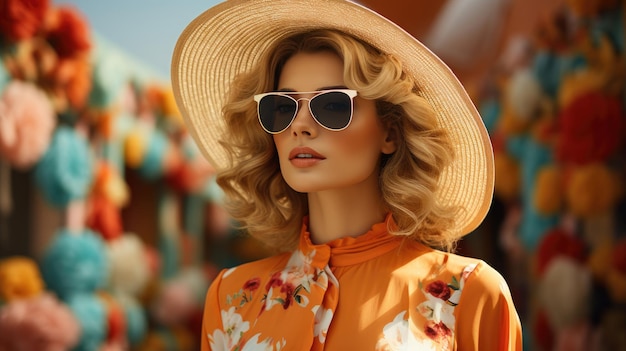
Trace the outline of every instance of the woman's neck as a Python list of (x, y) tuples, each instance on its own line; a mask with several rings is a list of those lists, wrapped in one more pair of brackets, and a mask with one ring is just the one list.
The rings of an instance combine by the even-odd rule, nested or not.
[(311, 239), (314, 244), (321, 244), (345, 237), (356, 237), (369, 231), (374, 224), (384, 221), (387, 212), (378, 185), (378, 180), (373, 178), (349, 188), (336, 190), (330, 190), (308, 194), (309, 214), (309, 231), (311, 235)]

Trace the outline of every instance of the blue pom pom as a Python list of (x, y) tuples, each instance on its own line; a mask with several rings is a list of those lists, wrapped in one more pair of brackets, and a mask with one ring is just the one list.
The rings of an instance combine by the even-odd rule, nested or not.
[(61, 126), (56, 129), (50, 145), (47, 151), (37, 165), (35, 171), (35, 179), (47, 200), (55, 206), (63, 207), (73, 200), (86, 197), (93, 178), (93, 161), (87, 140), (76, 133), (72, 128)]
[(124, 297), (122, 298), (118, 298), (123, 308), (126, 324), (126, 333), (128, 341), (133, 347), (143, 340), (147, 332), (147, 317), (144, 309), (133, 297)]
[(65, 300), (76, 294), (90, 293), (104, 285), (108, 276), (109, 264), (105, 244), (101, 238), (92, 231), (86, 230), (78, 235), (65, 230), (57, 232), (56, 237), (42, 258), (42, 275), (47, 286), (61, 298)]
[(81, 327), (81, 336), (78, 345), (73, 348), (74, 351), (93, 351), (100, 350), (105, 340), (107, 331), (107, 318), (105, 305), (96, 295), (90, 294), (79, 294), (72, 297), (66, 302), (78, 320)]
[(480, 107), (480, 113), (483, 119), (485, 126), (490, 134), (492, 134), (496, 127), (497, 122), (501, 113), (501, 109), (500, 102), (495, 98), (485, 100)]
[(139, 169), (140, 174), (148, 179), (155, 179), (161, 176), (163, 172), (163, 160), (169, 144), (169, 140), (163, 132), (155, 129), (150, 135), (145, 155)]

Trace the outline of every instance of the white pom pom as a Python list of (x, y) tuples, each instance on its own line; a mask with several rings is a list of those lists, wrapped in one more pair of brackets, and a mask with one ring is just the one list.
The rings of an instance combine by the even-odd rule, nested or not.
[(140, 293), (147, 283), (150, 277), (149, 265), (145, 251), (144, 245), (138, 237), (132, 234), (127, 233), (117, 238), (109, 243), (109, 253), (111, 266), (109, 284), (113, 291), (129, 294), (135, 296)]
[(579, 322), (587, 317), (589, 312), (589, 300), (591, 292), (591, 273), (587, 267), (567, 257), (555, 257), (547, 268), (540, 283), (539, 290), (539, 299), (544, 309), (552, 327), (557, 331), (573, 325)]
[(537, 113), (539, 111), (543, 95), (541, 87), (537, 79), (529, 69), (522, 69), (516, 71), (510, 78), (506, 99), (513, 110), (518, 117), (527, 120), (533, 118)]

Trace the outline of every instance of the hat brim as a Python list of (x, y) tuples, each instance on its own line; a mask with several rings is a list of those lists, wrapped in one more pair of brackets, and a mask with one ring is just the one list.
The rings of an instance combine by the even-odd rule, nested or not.
[(454, 143), (456, 159), (443, 173), (439, 183), (438, 195), (441, 202), (462, 208), (462, 212), (457, 219), (458, 231), (462, 235), (471, 232), (482, 222), (491, 204), (494, 182), (493, 154), (489, 137), (479, 114), (464, 88), (446, 64), (415, 38), (389, 20), (358, 4), (343, 0), (228, 0), (209, 9), (193, 20), (180, 35), (173, 54), (171, 76), (175, 98), (189, 130), (205, 157), (219, 170), (226, 166), (227, 157), (219, 142), (226, 126), (221, 112), (230, 83), (237, 75), (252, 68), (266, 49), (280, 38), (309, 29), (328, 28), (340, 30), (358, 37), (384, 52), (393, 55), (402, 61), (406, 72), (413, 77), (420, 89), (420, 95), (428, 100), (436, 112), (440, 126), (447, 129)]

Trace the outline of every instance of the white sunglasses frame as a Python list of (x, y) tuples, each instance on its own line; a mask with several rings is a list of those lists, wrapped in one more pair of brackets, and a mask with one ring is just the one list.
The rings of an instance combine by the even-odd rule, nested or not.
[[(300, 101), (304, 100), (308, 101), (308, 108), (311, 115), (317, 124), (330, 131), (340, 131), (346, 129), (351, 123), (354, 111), (354, 99), (359, 93), (353, 89), (330, 89), (328, 90), (323, 90), (304, 92), (284, 92), (280, 91), (263, 93), (254, 95), (253, 99), (257, 104), (257, 117), (262, 128), (269, 134), (278, 134), (283, 132), (289, 128), (295, 119), (300, 109)], [(340, 92), (346, 94), (350, 99), (350, 117), (348, 123), (343, 127), (339, 129), (332, 129), (322, 124), (317, 118), (311, 109), (310, 101), (323, 94), (330, 93), (333, 92)], [(263, 97), (274, 95), (287, 97), (296, 103), (296, 110), (289, 123), (285, 128), (277, 132), (274, 132), (266, 129), (261, 120), (260, 111), (260, 102)], [(290, 95), (307, 95), (310, 94), (316, 94), (309, 98), (303, 98), (295, 99)]]

